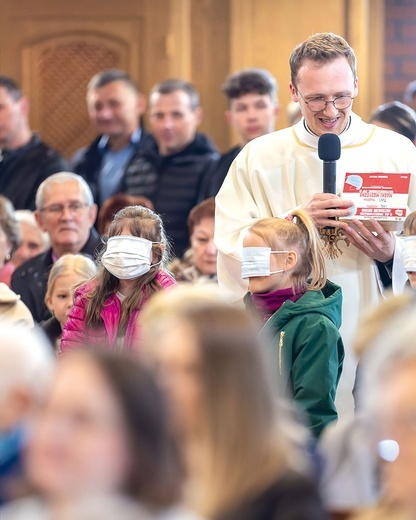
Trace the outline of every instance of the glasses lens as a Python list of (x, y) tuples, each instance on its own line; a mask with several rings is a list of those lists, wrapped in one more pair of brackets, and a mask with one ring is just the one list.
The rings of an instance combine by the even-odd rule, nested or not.
[(318, 112), (324, 110), (326, 106), (326, 102), (323, 100), (318, 99), (316, 100), (312, 100), (308, 102), (308, 105), (311, 110), (314, 111)]
[(350, 106), (351, 102), (352, 102), (352, 98), (348, 96), (343, 96), (336, 98), (334, 101), (335, 107), (338, 109), (344, 109)]
[(85, 206), (85, 204), (78, 202), (74, 203), (70, 203), (68, 206), (69, 210), (74, 214), (76, 214), (80, 213), (84, 210)]

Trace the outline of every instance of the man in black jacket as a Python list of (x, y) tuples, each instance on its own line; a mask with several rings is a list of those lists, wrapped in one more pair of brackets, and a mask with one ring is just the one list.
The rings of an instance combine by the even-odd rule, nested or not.
[(87, 89), (87, 103), (88, 111), (91, 122), (96, 128), (99, 135), (89, 146), (76, 152), (72, 160), (72, 170), (85, 178), (91, 189), (96, 202), (100, 207), (105, 200), (119, 192), (126, 169), (139, 150), (144, 134), (140, 126), (140, 119), (145, 109), (145, 100), (131, 77), (124, 71), (115, 69), (101, 72), (94, 76), (89, 83)]
[(137, 155), (127, 168), (122, 190), (128, 194), (145, 196), (152, 201), (156, 211), (162, 216), (168, 237), (173, 241), (173, 249), (176, 256), (182, 256), (189, 243), (189, 235), (186, 221), (190, 211), (198, 202), (202, 181), (211, 164), (218, 156), (216, 149), (208, 137), (196, 131), (202, 119), (202, 111), (197, 90), (188, 82), (173, 78), (156, 85), (151, 91), (149, 99), (149, 119), (153, 137), (148, 137)]
[(20, 87), (12, 78), (0, 74), (0, 193), (10, 199), (16, 209), (35, 209), (35, 201), (36, 191), (41, 182), (52, 174), (66, 169), (67, 163), (61, 155), (41, 141), (38, 135), (34, 134), (30, 129), (28, 119), (29, 104), (27, 98), (23, 96)]
[(227, 174), (232, 162), (244, 146), (253, 139), (274, 131), (277, 117), (280, 110), (277, 97), (277, 81), (267, 70), (254, 68), (240, 70), (229, 76), (222, 87), (222, 91), (227, 96), (228, 108), (226, 112), (226, 119), (239, 138), (240, 143), (223, 154), (213, 165), (204, 182), (200, 200), (216, 196)]
[(97, 212), (97, 208), (94, 203), (91, 191), (83, 178), (73, 173), (61, 172), (51, 176), (40, 185), (36, 197), (36, 210), (35, 215), (40, 227), (50, 235), (51, 247), (44, 253), (30, 259), (15, 270), (12, 276), (11, 284), (13, 289), (28, 307), (32, 314), (35, 321), (40, 322), (51, 317), (44, 301), (49, 271), (55, 261), (63, 255), (69, 253), (75, 254), (80, 253), (94, 256), (100, 245), (100, 239), (93, 227)]

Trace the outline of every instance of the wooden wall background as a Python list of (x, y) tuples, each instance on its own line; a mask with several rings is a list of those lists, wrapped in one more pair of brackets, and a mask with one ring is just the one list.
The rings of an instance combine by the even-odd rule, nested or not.
[[(366, 118), (376, 105), (383, 101), (384, 0), (230, 0), (103, 0), (1, 0), (0, 35), (0, 73), (13, 76), (20, 82), (31, 103), (31, 124), (45, 140), (69, 156), (78, 148), (93, 138), (94, 133), (89, 126), (85, 105), (85, 87), (91, 76), (104, 68), (119, 67), (127, 69), (137, 81), (143, 92), (148, 93), (153, 84), (168, 77), (180, 77), (191, 80), (200, 89), (204, 111), (204, 121), (201, 129), (212, 136), (220, 149), (224, 150), (233, 143), (234, 137), (225, 123), (224, 112), (226, 106), (220, 87), (227, 74), (243, 67), (256, 66), (267, 68), (277, 77), (280, 87), (279, 98), (284, 109), (290, 99), (288, 87), (289, 77), (288, 58), (293, 47), (314, 32), (333, 31), (346, 37), (357, 53), (360, 92), (354, 106), (357, 113)], [(286, 126), (286, 117), (283, 109), (278, 124), (278, 128)]]

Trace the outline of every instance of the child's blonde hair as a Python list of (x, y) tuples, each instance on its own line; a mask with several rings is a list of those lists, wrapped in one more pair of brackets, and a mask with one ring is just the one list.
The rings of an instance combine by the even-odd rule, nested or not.
[(45, 300), (51, 297), (56, 281), (60, 277), (75, 274), (81, 275), (84, 279), (82, 283), (96, 275), (96, 265), (92, 259), (82, 254), (65, 254), (54, 263), (50, 271), (48, 279), (46, 295), (45, 296)]
[(256, 222), (250, 229), (251, 232), (261, 237), (272, 250), (294, 250), (298, 256), (298, 262), (291, 272), (291, 276), (292, 284), (294, 289), (301, 289), (318, 290), (323, 288), (326, 284), (326, 271), (325, 260), (322, 248), (322, 242), (319, 234), (312, 220), (304, 210), (298, 209), (293, 211), (287, 218), (280, 218), (274, 217), (262, 219)]
[(416, 235), (416, 211), (409, 213), (404, 222), (403, 228), (404, 234), (405, 235), (407, 236)]

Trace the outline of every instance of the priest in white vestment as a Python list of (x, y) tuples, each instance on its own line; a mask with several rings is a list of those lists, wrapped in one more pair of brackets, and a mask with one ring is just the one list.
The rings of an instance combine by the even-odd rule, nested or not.
[[(346, 173), (382, 172), (387, 173), (411, 173), (409, 204), (410, 210), (416, 210), (416, 148), (410, 140), (394, 132), (364, 122), (352, 112), (353, 99), (358, 95), (358, 79), (356, 73), (354, 52), (344, 39), (331, 33), (322, 33), (313, 36), (295, 48), (290, 59), (292, 77), (290, 88), (293, 101), (299, 102), (303, 117), (295, 126), (265, 135), (248, 143), (234, 161), (216, 199), (216, 220), (215, 241), (219, 251), (218, 262), (218, 278), (221, 289), (229, 299), (240, 302), (247, 290), (246, 281), (241, 279), (241, 261), (242, 241), (247, 228), (260, 218), (284, 216), (299, 205), (310, 214), (318, 227), (333, 225), (340, 227), (350, 243), (338, 241), (338, 257), (327, 259), (328, 278), (343, 288), (343, 323), (341, 331), (346, 348), (344, 371), (338, 391), (338, 411), (342, 414), (353, 409), (352, 389), (355, 375), (355, 364), (350, 347), (357, 329), (358, 320), (362, 313), (377, 303), (385, 287), (392, 285), (394, 290), (401, 291), (406, 281), (406, 275), (400, 261), (400, 241), (394, 233), (387, 232), (374, 220), (368, 229), (360, 222), (332, 221), (331, 217), (344, 217), (349, 215), (352, 201), (340, 198)], [(341, 141), (341, 156), (337, 162), (336, 195), (323, 194), (323, 164), (318, 155), (318, 138), (325, 133), (336, 133)]]

